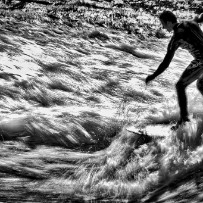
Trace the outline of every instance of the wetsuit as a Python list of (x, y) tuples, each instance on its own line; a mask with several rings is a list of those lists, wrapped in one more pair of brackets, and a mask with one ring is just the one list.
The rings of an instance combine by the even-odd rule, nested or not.
[(197, 80), (197, 87), (203, 96), (203, 33), (199, 26), (197, 22), (193, 21), (183, 21), (185, 22), (177, 23), (174, 27), (174, 33), (168, 46), (167, 53), (163, 61), (155, 72), (154, 75), (155, 77), (162, 73), (169, 65), (174, 55), (176, 50), (180, 47), (189, 51), (189, 53), (195, 58), (186, 69), (183, 73), (176, 85), (177, 92), (181, 118), (183, 120), (188, 120), (187, 104), (187, 100), (186, 96), (185, 89), (188, 85)]

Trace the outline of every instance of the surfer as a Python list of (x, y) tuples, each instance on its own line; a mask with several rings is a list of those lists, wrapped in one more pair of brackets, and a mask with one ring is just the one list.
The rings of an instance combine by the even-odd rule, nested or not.
[(188, 116), (187, 101), (186, 91), (186, 87), (196, 80), (197, 80), (197, 88), (203, 96), (203, 33), (201, 29), (198, 24), (199, 23), (203, 22), (203, 13), (197, 17), (190, 21), (184, 21), (179, 23), (176, 16), (170, 11), (164, 11), (160, 14), (159, 19), (164, 29), (165, 29), (169, 32), (173, 31), (173, 35), (168, 45), (167, 52), (162, 62), (154, 73), (146, 78), (146, 84), (155, 79), (159, 75), (166, 70), (172, 60), (176, 50), (180, 47), (189, 51), (189, 52), (194, 58), (190, 64), (185, 70), (182, 74), (176, 85), (177, 96), (178, 98), (178, 102), (180, 110), (180, 118), (176, 125), (172, 127), (173, 130), (177, 129), (180, 125), (188, 121), (190, 121)]

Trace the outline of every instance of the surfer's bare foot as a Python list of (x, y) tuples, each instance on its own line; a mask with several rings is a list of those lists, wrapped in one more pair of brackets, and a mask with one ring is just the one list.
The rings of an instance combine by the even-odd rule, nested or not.
[(173, 126), (172, 125), (171, 130), (177, 130), (180, 126), (185, 124), (186, 122), (190, 122), (190, 119), (188, 118), (184, 118), (186, 119), (181, 119), (176, 123), (177, 124)]

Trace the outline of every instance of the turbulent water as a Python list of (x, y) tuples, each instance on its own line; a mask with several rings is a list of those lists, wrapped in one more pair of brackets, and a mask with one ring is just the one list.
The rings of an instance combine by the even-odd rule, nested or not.
[(191, 122), (179, 130), (164, 137), (138, 141), (137, 135), (126, 131), (126, 126), (131, 126), (139, 128), (147, 124), (167, 124), (178, 120), (179, 112), (176, 100), (175, 85), (181, 73), (192, 60), (191, 56), (184, 50), (178, 50), (170, 66), (166, 71), (147, 86), (144, 79), (156, 69), (164, 57), (169, 39), (146, 38), (141, 40), (134, 35), (129, 35), (124, 32), (107, 29), (96, 28), (89, 25), (77, 29), (66, 27), (53, 27), (2, 20), (0, 32), (0, 84), (1, 92), (0, 109), (1, 113), (0, 182), (0, 202), (72, 202), (76, 201), (97, 202), (107, 201), (114, 202), (192, 202), (201, 202), (203, 198), (201, 193), (202, 187), (202, 169), (203, 149), (201, 145), (202, 125), (202, 97), (193, 84), (187, 89)]

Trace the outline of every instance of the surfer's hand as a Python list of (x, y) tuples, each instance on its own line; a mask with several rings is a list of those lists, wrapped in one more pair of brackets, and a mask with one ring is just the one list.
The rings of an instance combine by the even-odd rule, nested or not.
[(153, 75), (149, 75), (149, 77), (148, 75), (145, 81), (146, 85), (155, 78), (154, 77)]

